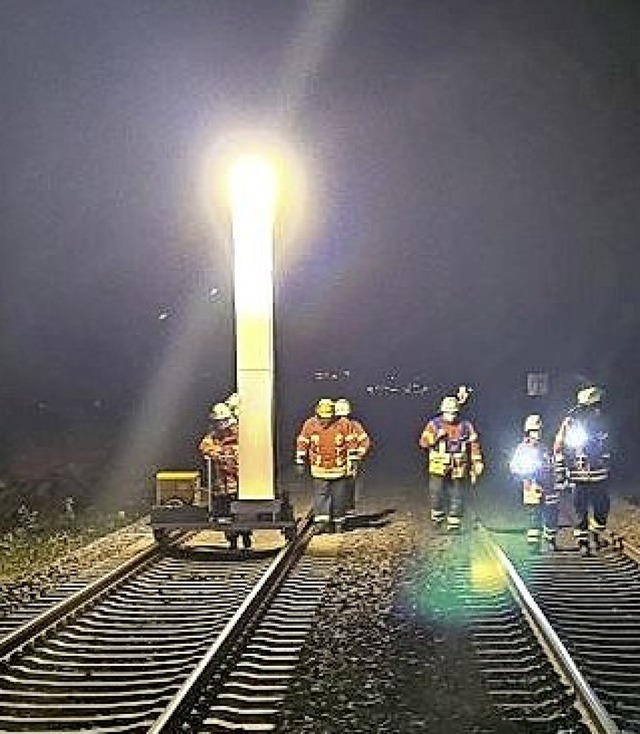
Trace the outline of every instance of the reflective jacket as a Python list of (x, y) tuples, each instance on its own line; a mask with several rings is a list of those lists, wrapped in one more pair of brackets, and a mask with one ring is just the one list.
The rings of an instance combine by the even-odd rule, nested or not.
[(428, 473), (439, 476), (449, 476), (455, 479), (465, 478), (470, 474), (471, 464), (482, 463), (482, 454), (478, 434), (470, 421), (464, 419), (451, 423), (444, 420), (440, 414), (429, 421), (422, 432), (419, 442), (420, 447), (429, 450)]
[(355, 419), (349, 417), (345, 418), (350, 424), (347, 442), (348, 448), (347, 471), (347, 476), (355, 476), (359, 462), (362, 461), (370, 449), (371, 445), (371, 440), (361, 423)]
[[(557, 493), (554, 488), (553, 475), (553, 465), (551, 457), (545, 446), (540, 441), (534, 440), (526, 436), (523, 441), (518, 445), (511, 463), (513, 467), (519, 467), (515, 472), (522, 482), (523, 496), (523, 504), (528, 505), (540, 504), (544, 498), (547, 504), (551, 503), (552, 499), (557, 499)], [(525, 473), (520, 469), (524, 466), (530, 466), (531, 470)]]
[(214, 430), (204, 436), (200, 442), (199, 449), (202, 454), (212, 460), (216, 475), (219, 488), (227, 492), (236, 492), (238, 487), (239, 459), (239, 432), (237, 423), (233, 423), (221, 430)]
[(342, 417), (332, 420), (329, 424), (324, 424), (314, 415), (305, 421), (296, 440), (296, 463), (303, 463), (308, 460), (312, 477), (323, 479), (337, 479), (347, 476), (349, 450), (355, 447), (351, 422), (348, 418)]
[[(609, 433), (605, 419), (600, 411), (592, 408), (583, 408), (572, 411), (562, 422), (554, 441), (554, 458), (558, 467), (566, 469), (569, 481), (581, 483), (594, 483), (606, 480), (610, 472), (610, 456)], [(576, 436), (581, 436), (584, 441), (576, 441)]]

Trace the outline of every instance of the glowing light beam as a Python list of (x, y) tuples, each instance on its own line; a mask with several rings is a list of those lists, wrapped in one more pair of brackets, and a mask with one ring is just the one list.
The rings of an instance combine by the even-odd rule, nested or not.
[(252, 154), (239, 158), (231, 167), (229, 179), (234, 250), (234, 279), (236, 326), (237, 389), (242, 407), (242, 414), (239, 426), (239, 499), (271, 499), (275, 496), (274, 481), (274, 407), (273, 284), (274, 230), (278, 197), (278, 175), (275, 166), (263, 156)]

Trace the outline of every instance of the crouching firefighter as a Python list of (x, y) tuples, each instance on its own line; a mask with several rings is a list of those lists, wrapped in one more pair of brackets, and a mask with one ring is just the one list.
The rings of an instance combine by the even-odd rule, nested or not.
[(419, 440), (419, 447), (428, 450), (428, 463), (429, 489), (431, 500), (431, 519), (437, 528), (442, 528), (446, 522), (447, 531), (460, 531), (464, 511), (465, 496), (469, 489), (468, 485), (475, 482), (482, 473), (484, 468), (482, 454), (478, 434), (470, 421), (459, 418), (459, 403), (456, 397), (448, 396), (441, 401), (439, 414), (428, 421)]
[[(238, 493), (239, 463), (239, 440), (238, 421), (234, 418), (230, 409), (225, 403), (217, 403), (212, 408), (210, 414), (210, 431), (200, 440), (199, 449), (205, 459), (209, 476), (209, 488), (214, 492), (213, 503), (214, 514), (221, 516), (230, 515), (231, 501), (237, 498)], [(250, 548), (252, 544), (252, 531), (226, 531), (225, 536), (232, 551), (238, 548), (238, 537), (241, 536), (244, 548)]]
[(590, 553), (590, 531), (597, 549), (605, 544), (602, 535), (606, 529), (610, 507), (609, 486), (610, 462), (609, 433), (607, 423), (601, 408), (602, 389), (592, 386), (577, 392), (577, 405), (571, 409), (561, 424), (554, 442), (554, 459), (557, 471), (560, 475), (564, 474), (573, 492), (573, 502), (576, 519), (574, 534), (580, 552), (586, 556)]
[(524, 424), (524, 438), (517, 447), (510, 463), (510, 471), (522, 481), (523, 503), (528, 513), (528, 526), (526, 537), (529, 548), (532, 552), (537, 552), (544, 547), (556, 551), (556, 545), (558, 521), (559, 491), (555, 488), (553, 462), (550, 454), (542, 443), (542, 433), (543, 423), (540, 415), (534, 414), (526, 418)]

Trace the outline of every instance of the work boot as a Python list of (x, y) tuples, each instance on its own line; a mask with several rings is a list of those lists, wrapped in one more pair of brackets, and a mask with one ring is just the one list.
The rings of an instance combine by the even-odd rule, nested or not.
[(456, 517), (452, 518), (447, 518), (447, 532), (450, 534), (457, 535), (461, 533), (462, 528), (461, 521)]
[(580, 553), (584, 558), (590, 555), (590, 545), (588, 539), (581, 539), (578, 543), (578, 549)]
[(600, 550), (609, 546), (609, 541), (605, 538), (604, 538), (602, 534), (597, 532), (592, 532), (594, 543), (596, 550)]
[(227, 539), (229, 543), (229, 549), (234, 551), (238, 549), (238, 539), (236, 535), (232, 535), (227, 537)]
[(241, 538), (242, 536), (243, 547), (246, 549), (250, 549), (252, 546), (252, 533), (250, 532), (246, 532), (242, 534)]
[(549, 538), (545, 540), (546, 546), (546, 550), (550, 552), (555, 552), (558, 550), (556, 538)]
[(331, 527), (332, 525), (330, 521), (323, 520), (316, 522), (316, 534), (326, 534), (331, 532)]

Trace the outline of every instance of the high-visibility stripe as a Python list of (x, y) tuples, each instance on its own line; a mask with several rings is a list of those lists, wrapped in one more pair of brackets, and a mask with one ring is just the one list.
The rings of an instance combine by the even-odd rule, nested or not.
[(595, 469), (583, 469), (585, 470), (571, 468), (569, 471), (569, 476), (572, 481), (584, 483), (594, 483), (602, 481), (608, 478), (609, 474), (609, 470), (607, 468)]
[(311, 465), (311, 474), (314, 478), (330, 480), (342, 478), (346, 476), (346, 466), (338, 467), (331, 469)]
[(447, 519), (447, 524), (448, 528), (453, 529), (455, 529), (460, 528), (461, 524), (461, 520), (459, 517), (455, 516), (448, 516)]

